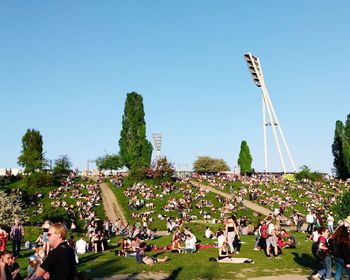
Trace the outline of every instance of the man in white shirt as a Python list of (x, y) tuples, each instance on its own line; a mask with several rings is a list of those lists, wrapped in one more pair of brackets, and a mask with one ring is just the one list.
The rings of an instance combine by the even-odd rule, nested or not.
[(87, 242), (85, 241), (83, 236), (81, 234), (80, 237), (78, 241), (76, 243), (76, 252), (79, 254), (85, 254), (87, 251)]
[(331, 235), (332, 234), (334, 233), (334, 227), (333, 229), (334, 223), (334, 217), (332, 216), (333, 214), (331, 211), (328, 215), (327, 219), (328, 229)]
[(306, 216), (306, 221), (308, 225), (307, 230), (307, 231), (310, 235), (313, 231), (314, 223), (314, 216), (312, 212), (310, 210), (309, 212)]

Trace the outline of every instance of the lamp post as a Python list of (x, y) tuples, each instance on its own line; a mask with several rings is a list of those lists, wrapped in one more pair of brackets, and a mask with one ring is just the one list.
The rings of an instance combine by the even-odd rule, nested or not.
[[(275, 111), (268, 93), (266, 85), (263, 77), (263, 73), (259, 58), (254, 56), (250, 52), (243, 55), (246, 61), (253, 80), (256, 86), (261, 88), (262, 92), (263, 123), (264, 145), (265, 167), (265, 172), (268, 172), (267, 142), (266, 127), (271, 126), (276, 145), (281, 162), (284, 173), (286, 173), (286, 168), (284, 160), (282, 154), (279, 140), (277, 135), (276, 128), (277, 126), (278, 131), (288, 155), (289, 160), (292, 166), (294, 172), (296, 172), (295, 165), (287, 144), (279, 122)], [(269, 117), (269, 122), (266, 121), (266, 109)]]

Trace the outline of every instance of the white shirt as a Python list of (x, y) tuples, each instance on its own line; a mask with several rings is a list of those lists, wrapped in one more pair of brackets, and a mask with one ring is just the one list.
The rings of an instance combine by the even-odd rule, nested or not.
[(225, 235), (221, 234), (223, 235), (218, 236), (218, 247), (221, 248), (223, 244), (226, 240), (226, 239)]
[(212, 232), (210, 229), (206, 229), (205, 233), (205, 237), (207, 238), (211, 238)]
[(79, 239), (76, 243), (76, 249), (78, 254), (82, 254), (86, 253), (87, 247), (87, 242), (85, 240)]
[(313, 223), (314, 221), (314, 216), (311, 214), (307, 214), (306, 217), (306, 222), (309, 223)]

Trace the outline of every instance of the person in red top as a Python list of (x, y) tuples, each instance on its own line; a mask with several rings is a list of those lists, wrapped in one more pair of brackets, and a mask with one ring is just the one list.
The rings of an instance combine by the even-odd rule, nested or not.
[(4, 252), (6, 250), (6, 246), (8, 234), (7, 233), (2, 227), (2, 225), (0, 225), (0, 252)]
[(329, 251), (327, 239), (329, 235), (329, 231), (328, 228), (322, 227), (321, 227), (317, 230), (320, 235), (318, 239), (319, 245), (319, 249), (325, 252), (325, 257), (322, 261), (323, 267), (323, 269), (319, 270), (316, 274), (311, 276), (311, 280), (317, 280), (321, 278), (323, 276), (325, 276), (325, 280), (330, 280), (331, 276), (332, 260)]

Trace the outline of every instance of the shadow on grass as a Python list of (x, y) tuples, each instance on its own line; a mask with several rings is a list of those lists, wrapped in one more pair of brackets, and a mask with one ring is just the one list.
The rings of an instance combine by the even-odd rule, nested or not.
[(315, 259), (315, 257), (308, 255), (310, 254), (303, 253), (300, 255), (296, 252), (292, 252), (292, 253), (294, 256), (294, 261), (301, 266), (302, 266), (309, 269), (314, 271), (319, 269), (321, 265), (319, 261)]
[(103, 278), (112, 276), (113, 275), (118, 274), (121, 270), (125, 269), (125, 265), (117, 263), (116, 260), (112, 259), (114, 260), (109, 260), (99, 264), (90, 266), (89, 269), (85, 270), (86, 271), (81, 271), (84, 280), (89, 280), (94, 278), (103, 277)]
[(165, 279), (167, 280), (173, 280), (177, 279), (178, 276), (182, 269), (182, 267), (180, 267), (176, 269), (170, 274), (168, 278)]
[(96, 254), (87, 255), (89, 256), (79, 257), (79, 265), (86, 263), (87, 263), (94, 260), (98, 258), (102, 255), (104, 254), (101, 253), (94, 253)]

